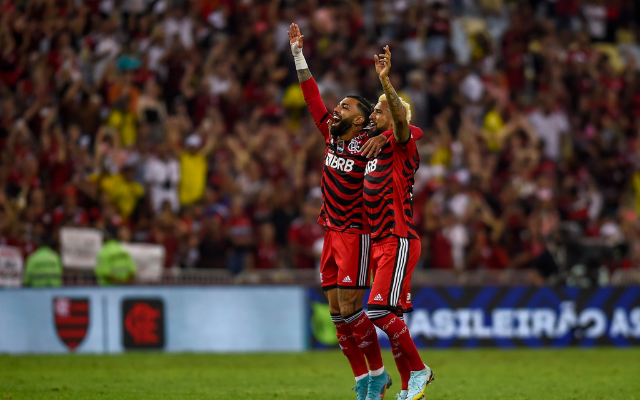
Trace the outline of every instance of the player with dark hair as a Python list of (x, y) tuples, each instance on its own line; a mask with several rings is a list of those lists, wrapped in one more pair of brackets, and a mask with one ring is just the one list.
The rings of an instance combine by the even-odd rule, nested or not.
[[(367, 100), (359, 96), (347, 96), (336, 106), (331, 115), (326, 109), (315, 81), (312, 77), (302, 53), (303, 38), (297, 25), (291, 24), (289, 38), (298, 76), (305, 100), (317, 126), (325, 138), (326, 150), (321, 185), (323, 196), (323, 204), (318, 222), (326, 227), (321, 263), (321, 283), (329, 302), (332, 320), (336, 326), (340, 347), (350, 363), (356, 379), (357, 400), (381, 400), (391, 382), (388, 374), (384, 369), (375, 327), (362, 308), (365, 292), (370, 283), (370, 233), (363, 207), (363, 194), (364, 176), (367, 158), (361, 154), (361, 148), (370, 140), (366, 131), (373, 108)], [(382, 136), (371, 140), (368, 146), (379, 150), (386, 142), (386, 138)]]
[(397, 364), (403, 378), (403, 390), (400, 395), (400, 400), (418, 400), (423, 396), (426, 386), (434, 380), (434, 373), (423, 363), (401, 314), (412, 310), (410, 293), (411, 277), (420, 255), (420, 240), (413, 223), (412, 194), (415, 174), (420, 160), (415, 141), (423, 133), (418, 129), (409, 125), (411, 115), (409, 105), (398, 96), (388, 78), (391, 54), (387, 45), (384, 54), (375, 56), (375, 68), (383, 87), (384, 92), (370, 117), (372, 122), (371, 136), (384, 132), (392, 125), (393, 135), (379, 153), (366, 166), (364, 187), (364, 205), (371, 231), (372, 243), (372, 262), (375, 275), (368, 303), (369, 316), (373, 323), (387, 334), (394, 349), (394, 358), (398, 353)]

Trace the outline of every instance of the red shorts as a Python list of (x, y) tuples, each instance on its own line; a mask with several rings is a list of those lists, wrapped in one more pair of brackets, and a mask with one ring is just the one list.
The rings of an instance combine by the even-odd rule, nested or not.
[(335, 288), (366, 289), (370, 287), (370, 235), (338, 232), (326, 228), (321, 259), (321, 266), (320, 271), (322, 289), (327, 290)]
[(393, 236), (372, 242), (372, 268), (374, 272), (374, 280), (368, 302), (368, 310), (383, 310), (409, 312), (413, 310), (411, 302), (411, 277), (421, 254), (421, 244), (419, 239), (410, 239)]

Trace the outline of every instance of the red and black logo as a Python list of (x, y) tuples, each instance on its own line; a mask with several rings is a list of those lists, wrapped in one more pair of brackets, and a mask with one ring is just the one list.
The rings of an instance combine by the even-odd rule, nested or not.
[(78, 347), (85, 337), (89, 326), (89, 298), (78, 298), (56, 297), (53, 300), (53, 309), (55, 326), (58, 335), (63, 342), (71, 351)]
[(164, 307), (162, 300), (158, 299), (125, 299), (122, 304), (123, 328), (123, 346), (127, 349), (161, 349), (165, 346)]

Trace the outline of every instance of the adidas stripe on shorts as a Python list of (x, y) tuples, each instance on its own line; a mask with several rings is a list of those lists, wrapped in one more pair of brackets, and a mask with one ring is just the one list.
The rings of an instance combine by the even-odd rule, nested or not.
[(421, 251), (421, 244), (419, 239), (411, 239), (394, 236), (390, 236), (382, 239), (373, 241), (371, 251), (372, 256), (371, 261), (374, 279), (368, 302), (368, 310), (383, 310), (409, 312), (413, 310), (411, 302), (411, 277), (419, 259)]

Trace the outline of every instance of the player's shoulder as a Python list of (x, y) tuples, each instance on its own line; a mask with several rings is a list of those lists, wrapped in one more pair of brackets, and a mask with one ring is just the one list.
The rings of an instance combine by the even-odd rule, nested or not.
[(418, 127), (413, 125), (409, 125), (409, 130), (410, 128), (411, 135), (414, 139), (415, 140), (419, 140), (424, 134), (421, 128)]
[(416, 139), (412, 132), (409, 136), (409, 137), (406, 141), (401, 143), (393, 136), (390, 137), (389, 142), (401, 147), (414, 146), (415, 148)]
[(334, 152), (338, 155), (345, 156), (349, 156), (353, 157), (358, 158), (362, 157), (360, 153), (362, 148), (369, 138), (366, 131), (359, 131), (352, 139), (348, 140), (343, 140), (335, 138), (331, 136), (327, 138), (327, 145), (331, 146), (328, 152), (334, 153)]

